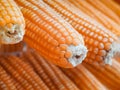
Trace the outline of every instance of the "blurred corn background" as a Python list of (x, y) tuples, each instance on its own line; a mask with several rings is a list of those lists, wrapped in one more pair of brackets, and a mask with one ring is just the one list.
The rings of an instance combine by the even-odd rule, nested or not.
[[(0, 47), (0, 90), (120, 90), (120, 53), (118, 52), (112, 59), (112, 65), (104, 64), (103, 60), (106, 55), (107, 51), (111, 49), (109, 46), (113, 41), (117, 41), (119, 44), (120, 28), (120, 0), (14, 0), (17, 4), (20, 8), (25, 18), (26, 26), (26, 33), (24, 38), (21, 42), (14, 44), (1, 44)], [(88, 52), (87, 56), (84, 61), (80, 64), (73, 68), (62, 68), (67, 66), (73, 67), (70, 63), (66, 62), (63, 58), (60, 62), (55, 62), (56, 58), (58, 58), (60, 50), (53, 49), (59, 42), (62, 48), (62, 49), (66, 49), (67, 45), (72, 44), (77, 45), (79, 44), (84, 45), (82, 39), (85, 39), (85, 44), (88, 48)], [(58, 42), (54, 41), (54, 37), (49, 37), (47, 30), (50, 25), (54, 27), (50, 29), (55, 30), (57, 28), (62, 33), (67, 32), (74, 33), (73, 38), (72, 36), (65, 40), (63, 39), (69, 36), (66, 36), (61, 39), (57, 38)], [(40, 6), (40, 2), (46, 4), (46, 6), (51, 8), (47, 10), (44, 6)], [(50, 45), (46, 45), (46, 43), (48, 38), (50, 38), (50, 41), (53, 40)], [(42, 40), (42, 35), (45, 36), (43, 31), (47, 31), (46, 36)], [(75, 29), (75, 32), (69, 32), (69, 28)], [(46, 17), (48, 18), (51, 17), (51, 23), (47, 21)], [(42, 17), (45, 16), (41, 14), (46, 12), (49, 16)], [(106, 38), (102, 33), (106, 34), (110, 37)], [(71, 11), (73, 10), (79, 12), (78, 14)], [(68, 52), (65, 57), (70, 57)], [(94, 32), (93, 30), (99, 30), (99, 32)], [(58, 19), (66, 20), (62, 22)], [(95, 33), (90, 35), (89, 37), (88, 33)], [(106, 46), (106, 48), (102, 48), (102, 45)], [(50, 9), (54, 11), (51, 14)], [(54, 21), (52, 21), (52, 17), (54, 17)], [(55, 22), (58, 22), (57, 25), (56, 27)], [(77, 36), (79, 31), (80, 36)], [(68, 35), (66, 33), (62, 36)], [(67, 53), (63, 52), (61, 55), (62, 58), (63, 53)], [(58, 13), (55, 16), (54, 13)], [(66, 29), (63, 32), (62, 29)], [(49, 58), (45, 57), (48, 55)], [(13, 0), (8, 0), (9, 2)], [(84, 18), (86, 16), (89, 18)], [(59, 26), (62, 27), (63, 28), (59, 28)], [(40, 21), (41, 16), (42, 20)], [(81, 29), (84, 31), (80, 31)], [(49, 52), (50, 54), (46, 53)], [(39, 10), (36, 9), (39, 8)], [(38, 31), (41, 30), (41, 32)], [(97, 42), (97, 44), (94, 43)], [(54, 50), (54, 52), (51, 51)], [(84, 17), (79, 17), (82, 16)], [(46, 60), (49, 59), (51, 60)], [(82, 37), (83, 34), (83, 38)]]

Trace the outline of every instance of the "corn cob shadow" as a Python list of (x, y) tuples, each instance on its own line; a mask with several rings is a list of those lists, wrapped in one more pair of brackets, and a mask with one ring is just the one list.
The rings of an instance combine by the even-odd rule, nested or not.
[(20, 42), (16, 44), (6, 44), (8, 45), (4, 44), (0, 45), (0, 55), (12, 55), (19, 56), (24, 52), (26, 52), (28, 47), (27, 47), (26, 43), (22, 41), (23, 42)]

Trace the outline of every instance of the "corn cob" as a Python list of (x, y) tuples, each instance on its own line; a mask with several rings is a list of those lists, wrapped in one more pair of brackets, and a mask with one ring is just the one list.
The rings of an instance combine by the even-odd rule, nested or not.
[(78, 86), (80, 90), (107, 90), (107, 88), (94, 77), (95, 76), (91, 74), (93, 73), (90, 73), (82, 64), (77, 67), (72, 69), (67, 69), (69, 70), (63, 69), (61, 68), (62, 71), (73, 81), (74, 81), (74, 83)]
[[(46, 86), (42, 80), (40, 79), (36, 73), (34, 73), (33, 69), (23, 61), (20, 60), (20, 59), (13, 56), (9, 56), (11, 57), (7, 57), (8, 61), (11, 65), (13, 65), (14, 68), (16, 68), (16, 70), (22, 74), (23, 72), (23, 75), (26, 71), (26, 77), (24, 74), (23, 78), (25, 78), (29, 83), (30, 81), (30, 83), (33, 87), (35, 90), (40, 90), (40, 89), (44, 90), (48, 90), (47, 86)], [(13, 61), (14, 59), (14, 63)]]
[[(47, 62), (40, 56), (36, 53), (32, 51), (33, 52), (29, 53), (28, 52), (25, 54), (24, 54), (26, 58), (24, 59), (27, 60), (32, 64), (33, 64), (32, 66), (36, 68), (34, 69), (38, 71), (37, 72), (42, 79), (44, 79), (44, 82), (47, 83), (45, 84), (49, 86), (50, 90), (79, 90), (74, 83), (65, 76), (56, 66), (54, 66)], [(35, 66), (38, 65), (38, 67)]]
[[(55, 86), (51, 79), (50, 77), (49, 79), (49, 76), (44, 69), (40, 64), (39, 61), (38, 61), (33, 57), (34, 56), (30, 54), (32, 53), (28, 52), (23, 54), (25, 56), (21, 57), (21, 58), (28, 62), (33, 68), (36, 73), (38, 74), (41, 79), (42, 77), (42, 79), (47, 86), (48, 86), (50, 90), (57, 90), (56, 85)], [(46, 68), (47, 68), (47, 67), (46, 66)]]
[(24, 90), (24, 86), (23, 88), (22, 85), (17, 81), (12, 78), (14, 85), (17, 89), (18, 90)]
[(102, 66), (95, 63), (90, 65), (90, 64), (83, 63), (83, 64), (90, 72), (94, 74), (96, 78), (100, 81), (107, 87), (112, 90), (119, 90), (120, 89), (119, 84), (120, 86), (120, 72), (119, 67), (120, 69), (120, 63), (119, 63), (115, 60), (114, 59), (113, 64), (112, 66)]
[(88, 2), (92, 5), (103, 13), (110, 18), (119, 24), (120, 24), (120, 17), (117, 16), (112, 10), (102, 3), (101, 4), (100, 0), (96, 0), (94, 3), (92, 0), (85, 0)]
[(120, 29), (119, 31), (120, 27), (119, 24), (118, 24), (104, 14), (98, 10), (93, 6), (90, 4), (85, 0), (70, 0), (68, 1), (72, 3), (70, 4), (72, 4), (78, 8), (91, 17), (99, 22), (108, 29), (115, 34), (120, 37)]
[(12, 56), (7, 56), (9, 57), (4, 57), (6, 58), (5, 60), (1, 60), (0, 64), (4, 67), (2, 68), (5, 68), (6, 71), (11, 74), (12, 77), (18, 82), (22, 85), (22, 88), (23, 86), (25, 90), (41, 90), (39, 89), (45, 90), (49, 90), (45, 84), (43, 82), (37, 75), (30, 66), (26, 63), (22, 61), (23, 60)]
[(25, 39), (24, 39), (28, 44), (30, 46), (34, 48), (43, 56), (53, 63), (63, 67), (69, 68), (75, 66), (80, 63), (84, 60), (87, 51), (85, 45), (84, 47), (84, 42), (82, 37), (79, 33), (75, 31), (73, 27), (53, 11), (49, 6), (45, 5), (45, 3), (41, 1), (39, 1), (40, 5), (36, 5), (38, 2), (33, 0), (26, 1), (22, 0), (15, 0), (17, 4), (21, 7), (21, 10), (25, 18), (26, 24), (26, 32)]
[(68, 89), (66, 90), (79, 90), (75, 84), (67, 77), (66, 76), (61, 70), (60, 72), (60, 69), (52, 64), (49, 63), (49, 64), (54, 72), (55, 72), (56, 76), (58, 76), (63, 84), (65, 85), (66, 89), (64, 90)]
[[(81, 10), (87, 14), (92, 17), (94, 17), (94, 19), (97, 19), (93, 13), (92, 14), (92, 10), (90, 13), (89, 9), (86, 8), (88, 7), (84, 8), (86, 7), (82, 7), (84, 6), (79, 3), (84, 1), (86, 0), (79, 1), (81, 0), (69, 0), (69, 2)], [(90, 6), (90, 8), (91, 8), (91, 7)]]
[(25, 89), (28, 90), (33, 89), (31, 85), (24, 79), (23, 79), (19, 73), (8, 63), (6, 61), (3, 57), (3, 60), (1, 57), (1, 60), (0, 64), (6, 71), (6, 72), (10, 73), (11, 77), (13, 77), (13, 79), (17, 81), (19, 84), (20, 85)]
[[(105, 1), (107, 0), (100, 0), (100, 1), (112, 10), (115, 12), (113, 13), (116, 13), (120, 18), (120, 8), (119, 3), (118, 5), (115, 1), (111, 0)], [(109, 2), (109, 3), (108, 4), (108, 2)]]
[[(6, 82), (7, 80), (10, 84), (9, 87), (10, 85), (9, 89), (12, 90), (12, 88), (14, 88), (15, 86), (16, 90), (24, 90), (24, 89), (21, 84), (17, 81), (13, 80), (15, 79), (9, 74), (11, 73), (8, 73), (4, 67), (0, 65), (0, 66), (2, 69), (1, 68), (0, 72), (3, 68), (4, 72), (7, 72), (5, 73), (9, 75), (3, 75), (5, 76), (1, 78), (3, 79), (7, 79)], [(0, 82), (1, 82), (0, 87), (2, 87), (3, 84), (3, 87), (5, 86), (3, 82), (2, 81), (1, 79)], [(5, 60), (5, 58), (1, 58), (1, 57), (5, 57), (4, 56), (0, 56), (0, 61), (1, 60)], [(0, 90), (4, 90), (5, 88), (4, 89), (2, 88), (0, 88)], [(0, 76), (2, 76), (1, 74)], [(11, 84), (12, 84), (12, 85), (11, 86)]]
[[(69, 2), (78, 8), (85, 13), (91, 17), (94, 17), (95, 20), (99, 20), (97, 19), (102, 20), (96, 17), (98, 16), (95, 16), (99, 14), (97, 11), (98, 14), (94, 13), (96, 14), (93, 13), (93, 9), (91, 5), (89, 4), (84, 0), (80, 1), (80, 0), (73, 1), (75, 0), (68, 0)], [(86, 6), (87, 4), (88, 6), (89, 7)], [(91, 10), (91, 11), (90, 12), (90, 10)], [(103, 22), (104, 22), (104, 21), (103, 20)]]
[(11, 79), (10, 77), (4, 69), (0, 66), (0, 90), (17, 90), (17, 89), (14, 85), (14, 84)]
[(71, 4), (65, 0), (44, 0), (44, 2), (48, 4), (50, 6), (57, 12), (65, 19), (80, 33), (84, 36), (86, 46), (87, 46), (89, 52), (88, 52), (86, 60), (87, 62), (89, 58), (89, 62), (92, 61), (103, 62), (103, 61), (108, 64), (109, 64), (113, 63), (111, 61), (111, 57), (114, 56), (114, 52), (113, 54), (112, 51), (115, 52), (120, 51), (116, 49), (116, 45), (118, 46), (117, 48), (120, 49), (119, 46), (120, 48), (119, 44), (113, 44), (115, 43), (113, 42), (118, 42), (118, 38), (115, 36), (117, 35), (115, 35), (105, 28), (98, 23), (93, 20), (94, 19), (88, 18), (90, 17), (86, 15)]
[(22, 40), (25, 30), (24, 31), (25, 26), (25, 22), (22, 14), (19, 8), (13, 0), (0, 0), (0, 43), (3, 44), (12, 44), (20, 42)]

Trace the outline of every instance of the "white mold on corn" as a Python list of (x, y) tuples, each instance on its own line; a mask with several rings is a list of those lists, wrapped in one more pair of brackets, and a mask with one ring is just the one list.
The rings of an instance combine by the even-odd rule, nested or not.
[(111, 50), (108, 51), (107, 55), (106, 55), (104, 60), (105, 64), (113, 65), (112, 64), (112, 59), (119, 51), (120, 53), (120, 43), (113, 42), (111, 45)]
[(0, 43), (5, 44), (14, 44), (20, 42), (23, 38), (25, 32), (24, 27), (23, 25), (15, 24), (14, 24), (10, 27), (6, 27), (8, 26), (2, 27), (0, 27)]
[(70, 45), (68, 48), (68, 50), (72, 52), (72, 55), (68, 60), (74, 67), (81, 63), (85, 58), (87, 54), (87, 48), (84, 46), (80, 44), (76, 46)]

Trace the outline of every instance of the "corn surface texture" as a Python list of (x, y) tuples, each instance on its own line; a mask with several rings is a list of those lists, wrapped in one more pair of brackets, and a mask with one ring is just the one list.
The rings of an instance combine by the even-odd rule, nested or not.
[[(82, 35), (83, 35), (85, 42), (86, 47), (87, 45), (88, 51), (87, 57), (86, 60), (87, 62), (91, 62), (95, 61), (101, 63), (101, 62), (105, 62), (107, 64), (111, 64), (112, 59), (111, 59), (114, 55), (114, 53), (119, 51), (120, 50), (120, 46), (118, 37), (110, 31), (97, 22), (93, 19), (88, 16), (88, 15), (84, 13), (80, 10), (70, 3), (69, 2), (68, 0), (42, 0), (52, 8), (67, 21)], [(117, 42), (117, 44), (115, 43), (113, 42)]]
[(43, 2), (41, 1), (38, 2), (33, 0), (26, 1), (22, 0), (15, 0), (17, 4), (21, 7), (21, 10), (25, 18), (26, 24), (26, 33), (24, 39), (28, 45), (35, 49), (44, 57), (48, 60), (52, 62), (57, 65), (68, 68), (73, 67), (77, 65), (83, 61), (86, 56), (87, 50), (85, 46), (84, 45), (84, 41), (81, 35), (68, 23), (55, 12), (48, 6)]

